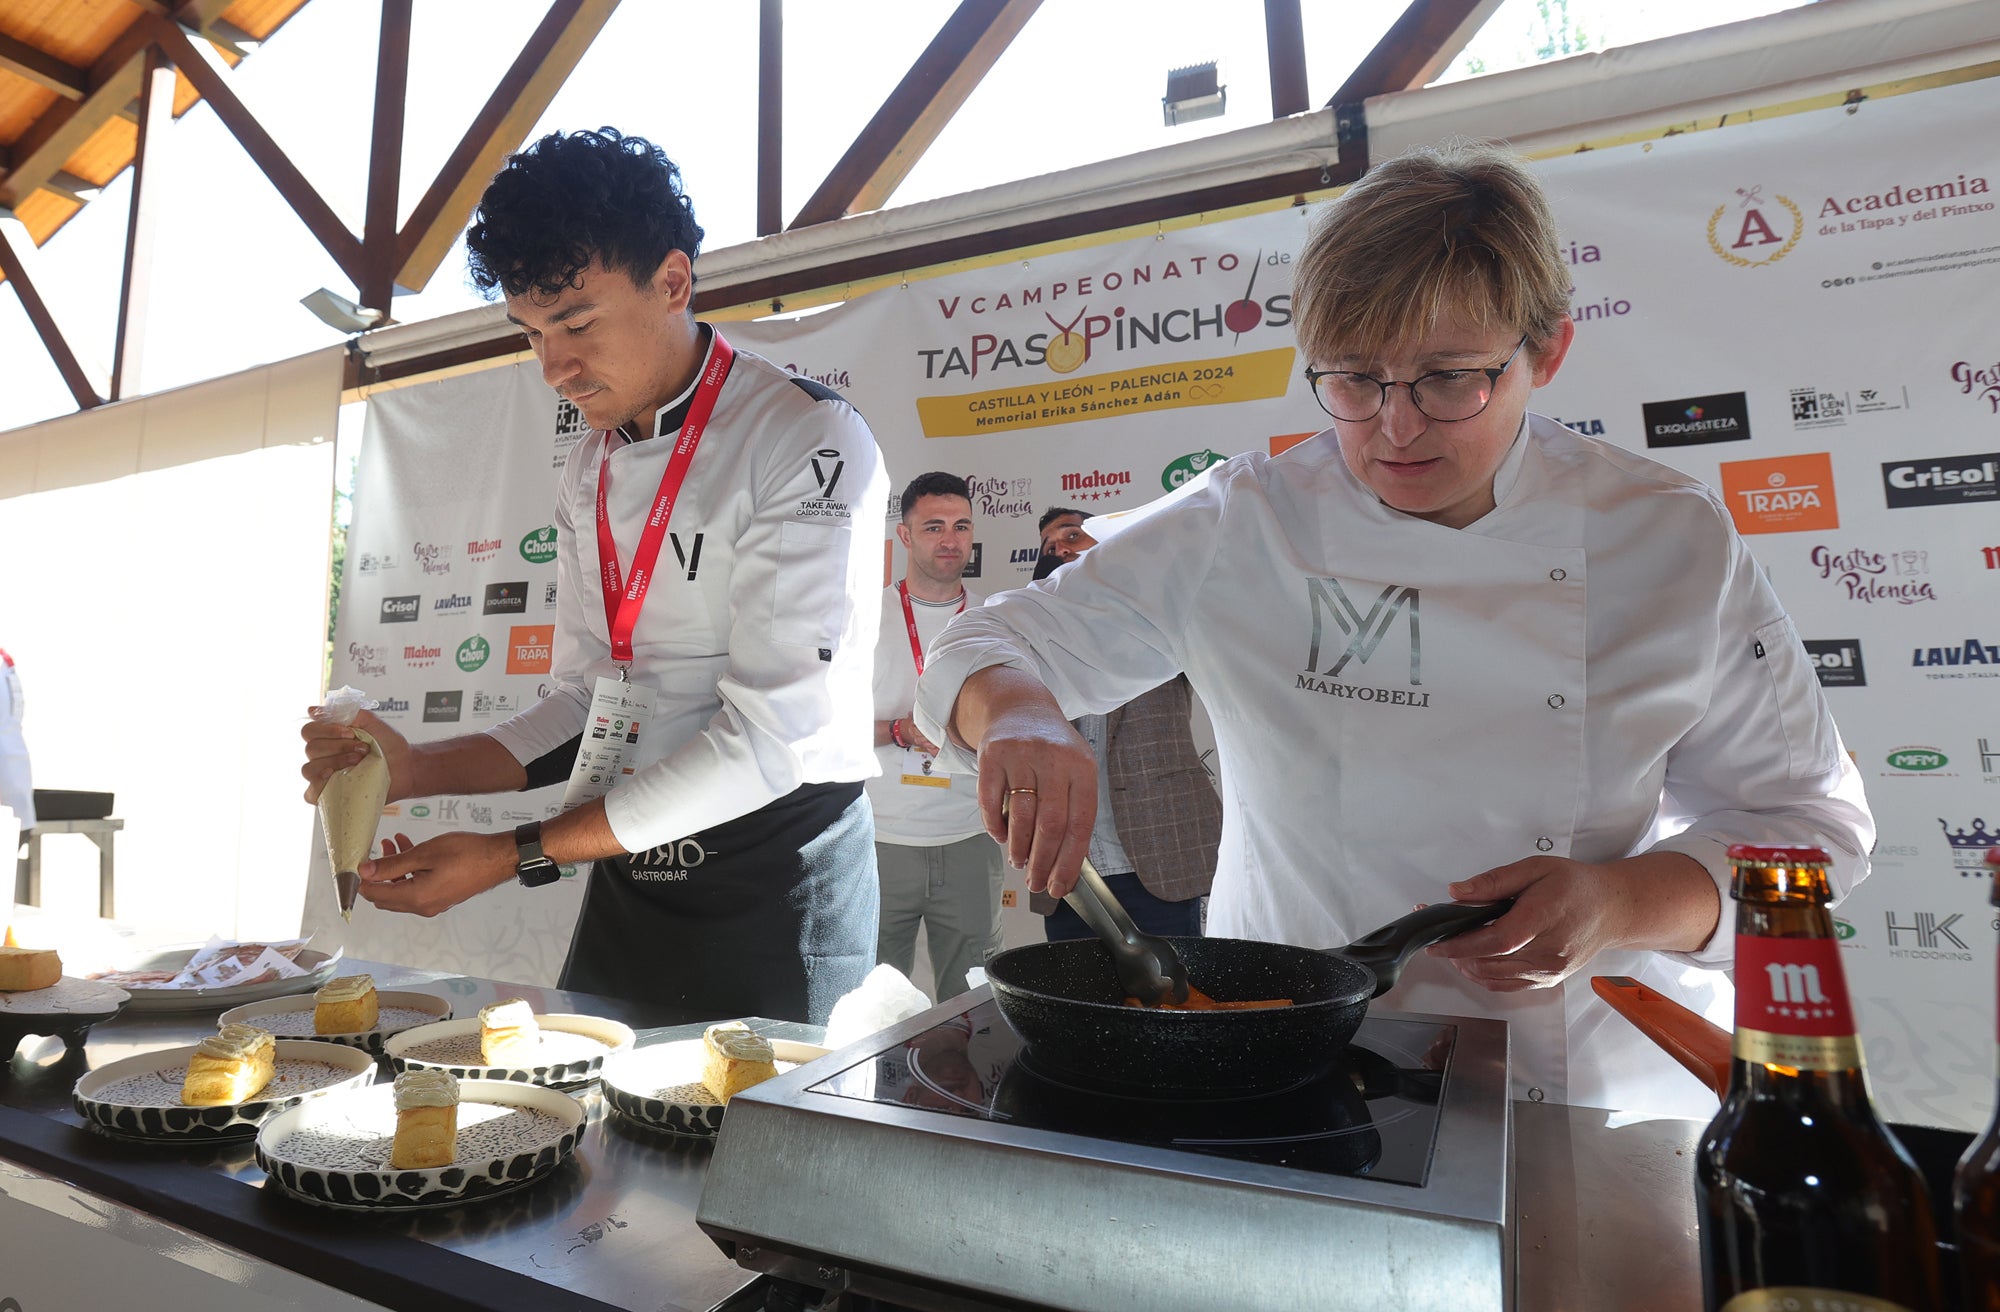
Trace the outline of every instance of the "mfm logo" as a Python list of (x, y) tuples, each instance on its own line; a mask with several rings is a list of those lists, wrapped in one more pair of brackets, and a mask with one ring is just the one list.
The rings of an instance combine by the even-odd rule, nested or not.
[(347, 651), (355, 674), (363, 676), (382, 677), (386, 675), (386, 649), (369, 644), (351, 642)]
[(1827, 640), (1805, 640), (1804, 645), (1822, 687), (1857, 687), (1866, 685), (1866, 681), (1861, 645), (1857, 638)]
[(506, 674), (547, 673), (551, 670), (554, 626), (516, 626), (509, 629)]
[(1772, 264), (1788, 255), (1803, 237), (1805, 223), (1801, 209), (1788, 197), (1776, 193), (1769, 202), (1761, 195), (1761, 184), (1735, 190), (1736, 200), (1717, 205), (1707, 221), (1707, 239), (1710, 249), (1724, 261), (1738, 268), (1754, 268)]
[[(1412, 690), (1422, 687), (1418, 589), (1395, 584), (1384, 585), (1364, 615), (1337, 578), (1310, 577), (1305, 580), (1311, 617), (1310, 639), (1304, 673), (1296, 676), (1295, 689), (1361, 701), (1428, 709), (1430, 692)], [(1407, 609), (1408, 688), (1387, 689), (1338, 681), (1352, 663), (1366, 666)], [(1347, 643), (1335, 654), (1338, 639), (1327, 632), (1324, 620), (1329, 614)]]
[(525, 609), (527, 593), (527, 581), (512, 581), (489, 584), (485, 586), (482, 614), (489, 616), (521, 614)]
[(1892, 508), (1994, 501), (2000, 498), (2000, 452), (1952, 456), (1881, 464), (1886, 506)]
[(382, 599), (379, 623), (413, 622), (418, 618), (420, 606), (420, 595), (389, 596)]
[(1975, 366), (1963, 360), (1953, 364), (1950, 371), (1952, 379), (1958, 384), (1963, 395), (1976, 396), (1987, 404), (1989, 414), (2000, 414), (2000, 362), (1984, 366)]
[(1939, 749), (1928, 745), (1913, 745), (1895, 748), (1884, 757), (1884, 764), (1889, 768), (1881, 772), (1882, 777), (1900, 777), (1917, 776), (1935, 778), (1956, 778), (1957, 772), (1946, 769), (1950, 763), (1949, 757)]
[(1826, 452), (1806, 455), (1720, 463), (1724, 495), (1739, 533), (1746, 534), (1826, 530), (1840, 527), (1830, 459)]
[(1642, 404), (1642, 414), (1647, 447), (1671, 447), (1750, 439), (1746, 393), (1736, 392)]

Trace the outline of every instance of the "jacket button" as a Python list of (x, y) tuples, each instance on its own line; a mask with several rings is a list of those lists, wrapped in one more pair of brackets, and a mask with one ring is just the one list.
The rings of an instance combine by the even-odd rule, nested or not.
[(1549, 577), (1552, 581), (1562, 582), (1566, 577), (1566, 570), (1559, 568), (1550, 570)]
[(1547, 836), (1542, 836), (1537, 838), (1535, 845), (1538, 851), (1545, 853), (1552, 851), (1555, 845), (1552, 839)]
[(1559, 709), (1565, 705), (1565, 699), (1562, 694), (1551, 694), (1547, 699), (1547, 703), (1551, 709)]

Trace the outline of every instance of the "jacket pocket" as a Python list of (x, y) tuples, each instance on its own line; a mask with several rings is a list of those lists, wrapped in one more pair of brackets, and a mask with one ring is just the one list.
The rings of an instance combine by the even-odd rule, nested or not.
[(852, 603), (846, 588), (852, 528), (787, 521), (780, 524), (779, 560), (775, 573), (771, 636), (775, 642), (794, 646), (836, 648), (849, 618)]
[(1787, 750), (1789, 778), (1795, 781), (1815, 777), (1835, 768), (1837, 754), (1836, 737), (1817, 677), (1790, 617), (1784, 617), (1754, 630), (1755, 652), (1770, 679), (1775, 708)]

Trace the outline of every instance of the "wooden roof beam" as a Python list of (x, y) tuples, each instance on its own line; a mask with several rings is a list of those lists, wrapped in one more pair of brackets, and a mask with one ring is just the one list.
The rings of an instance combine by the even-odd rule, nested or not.
[(362, 243), (349, 230), (212, 65), (200, 54), (178, 25), (161, 19), (147, 20), (162, 51), (190, 82), (308, 229), (356, 284), (363, 282)]
[[(158, 19), (146, 18), (132, 24), (89, 69), (87, 78), (88, 90), (80, 100), (59, 99), (13, 142), (11, 166), (0, 178), (0, 208), (11, 208), (63, 168), (71, 156), (106, 122), (130, 105), (140, 92), (142, 53), (153, 43)], [(181, 21), (204, 24), (212, 21), (229, 6), (230, 0), (189, 0), (175, 11)]]
[(1265, 24), (1273, 119), (1284, 118), (1313, 109), (1308, 93), (1307, 71), (1300, 0), (1264, 0)]
[(1040, 5), (1040, 0), (961, 0), (957, 8), (795, 218), (790, 228), (801, 228), (882, 207)]
[(10, 210), (0, 210), (0, 271), (14, 288), (23, 308), (81, 410), (102, 404), (104, 398), (100, 386), (89, 374), (70, 347), (49, 307), (40, 294), (29, 267), (35, 251), (32, 239)]
[(421, 290), (432, 277), (476, 207), (478, 198), (507, 155), (518, 148), (617, 7), (618, 0), (555, 0), (404, 224), (396, 243), (396, 284), (411, 291)]
[(0, 32), (0, 69), (24, 78), (70, 101), (80, 101), (89, 91), (87, 72), (12, 37)]
[(1499, 6), (1502, 0), (1413, 0), (1367, 56), (1363, 58), (1327, 105), (1336, 106), (1355, 103), (1376, 95), (1406, 91), (1427, 85), (1458, 55)]

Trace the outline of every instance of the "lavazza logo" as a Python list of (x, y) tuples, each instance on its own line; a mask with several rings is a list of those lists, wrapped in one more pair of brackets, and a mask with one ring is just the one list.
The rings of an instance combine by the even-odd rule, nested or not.
[[(1305, 581), (1312, 623), (1304, 673), (1296, 675), (1295, 690), (1359, 701), (1417, 708), (1430, 707), (1430, 693), (1422, 690), (1418, 589), (1396, 584), (1382, 586), (1365, 613), (1351, 600), (1343, 583), (1332, 577), (1309, 577)], [(1366, 666), (1404, 615), (1407, 625), (1408, 687), (1389, 688), (1345, 681), (1351, 666)], [(1391, 656), (1375, 669), (1386, 675), (1395, 657)], [(1326, 620), (1330, 616), (1338, 633), (1329, 632)]]
[(382, 599), (380, 611), (380, 623), (414, 622), (418, 617), (420, 608), (420, 595), (405, 595), (386, 597)]
[(454, 612), (471, 608), (473, 604), (473, 598), (468, 594), (446, 594), (435, 599), (433, 605), (434, 613)]
[(1860, 547), (1838, 550), (1821, 544), (1811, 548), (1810, 559), (1822, 579), (1837, 585), (1849, 600), (1870, 603), (1888, 601), (1908, 605), (1939, 600), (1929, 577), (1928, 551), (1913, 549), (1883, 552)]
[(1913, 648), (1912, 666), (1924, 670), (1926, 679), (2000, 679), (2000, 644), (1984, 642), (1978, 637), (1969, 637), (1955, 645)]
[(1896, 508), (2000, 501), (2000, 452), (1989, 452), (1881, 464), (1887, 508)]

